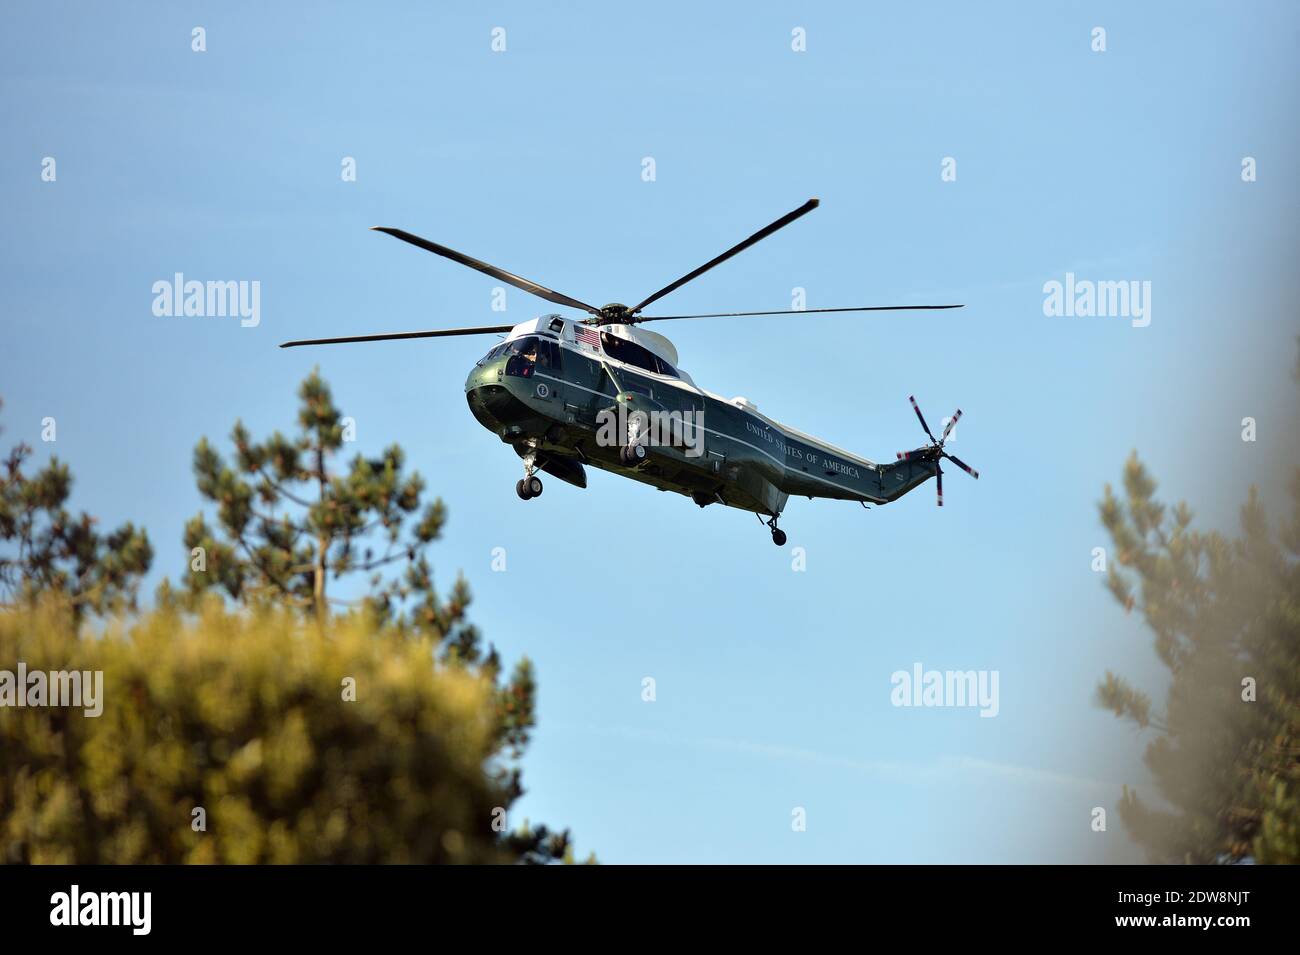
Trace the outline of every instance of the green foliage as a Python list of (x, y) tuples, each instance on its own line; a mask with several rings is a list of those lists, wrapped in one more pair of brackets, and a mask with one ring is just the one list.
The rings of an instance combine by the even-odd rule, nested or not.
[(7, 605), (30, 604), (42, 594), (55, 593), (65, 597), (78, 618), (88, 611), (103, 613), (124, 607), (134, 608), (139, 582), (152, 563), (153, 552), (146, 532), (127, 522), (104, 536), (96, 528), (96, 520), (88, 514), (73, 515), (66, 508), (73, 482), (68, 467), (55, 458), (34, 474), (25, 473), (24, 467), (33, 450), (21, 442), (9, 452), (0, 475), (0, 595)]
[[(391, 624), (403, 632), (431, 637), (440, 661), (468, 665), (495, 682), (501, 665), (494, 648), (483, 650), (479, 633), (465, 615), (472, 597), (467, 583), (459, 575), (446, 600), (437, 593), (426, 550), (440, 535), (447, 516), (441, 499), (423, 505), (424, 482), (418, 473), (404, 474), (404, 452), (394, 444), (373, 460), (356, 454), (346, 472), (335, 472), (331, 463), (344, 444), (345, 421), (324, 381), (315, 370), (299, 387), (298, 433), (292, 440), (277, 432), (259, 444), (238, 421), (231, 432), (234, 456), (229, 463), (203, 438), (195, 448), (193, 465), (199, 493), (216, 506), (216, 530), (199, 513), (184, 528), (185, 548), (203, 548), (201, 565), (190, 559), (184, 603), (190, 606), (206, 592), (217, 591), (251, 607), (289, 606), (324, 621), (331, 603), (350, 606), (378, 626)], [(530, 661), (522, 659), (496, 695), (500, 743), (520, 755), (535, 721), (535, 685)], [(330, 600), (326, 581), (361, 573), (370, 589), (357, 601)], [(375, 537), (384, 545), (379, 555), (367, 543)], [(390, 566), (403, 569), (397, 576), (383, 576)]]
[[(447, 520), (441, 500), (423, 505), (423, 479), (405, 472), (403, 451), (394, 445), (373, 460), (357, 454), (344, 472), (331, 468), (345, 438), (344, 420), (315, 372), (300, 387), (299, 435), (257, 442), (236, 422), (230, 464), (204, 439), (194, 451), (198, 491), (216, 508), (215, 530), (201, 513), (187, 524), (183, 537), (192, 561), (180, 592), (164, 580), (153, 613), (138, 614), (134, 596), (153, 555), (146, 535), (128, 524), (101, 539), (88, 515), (73, 519), (65, 510), (72, 476), (57, 460), (31, 479), (23, 474), (28, 448), (14, 450), (0, 488), (0, 543), (14, 544), (16, 555), (0, 554), (0, 586), (13, 597), (0, 611), (0, 667), (103, 671), (105, 701), (97, 718), (67, 707), (4, 708), (0, 722), (0, 862), (571, 862), (570, 834), (540, 826), (504, 831), (504, 815), (523, 791), (517, 763), (535, 723), (536, 683), (530, 660), (521, 659), (503, 683), (499, 658), (468, 621), (469, 588), (459, 577), (444, 601), (437, 593), (426, 553)], [(342, 602), (327, 592), (327, 581), (363, 575), (361, 599)], [(86, 610), (120, 611), (103, 635), (87, 636), (81, 622)], [(191, 827), (197, 807), (206, 812), (206, 832)], [(345, 699), (344, 679), (355, 680), (355, 702)]]
[[(103, 670), (104, 706), (99, 718), (68, 707), (8, 709), (0, 727), (0, 858), (11, 862), (164, 863), (468, 862), (549, 861), (567, 852), (566, 834), (494, 832), (493, 809), (509, 807), (516, 785), (510, 774), (493, 768), (500, 737), (490, 680), (456, 664), (433, 665), (433, 638), (376, 625), (361, 615), (333, 619), (323, 626), (281, 609), (239, 613), (210, 600), (194, 619), (164, 608), (93, 638), (81, 634), (65, 605), (50, 602), (37, 609), (0, 614), (0, 660), (21, 660), (34, 669)], [(195, 808), (206, 810), (206, 831), (194, 830)], [(344, 679), (355, 680), (355, 702), (346, 701)]]
[[(359, 604), (382, 621), (393, 619), (455, 641), (468, 656), (477, 652), (477, 636), (462, 620), (469, 593), (461, 578), (444, 604), (437, 595), (425, 551), (440, 535), (447, 516), (441, 499), (422, 506), (424, 482), (418, 473), (404, 474), (404, 452), (394, 444), (373, 459), (356, 454), (346, 470), (336, 470), (334, 458), (342, 450), (346, 434), (345, 421), (320, 375), (314, 371), (299, 388), (298, 434), (291, 439), (277, 431), (263, 442), (255, 441), (240, 421), (231, 432), (234, 455), (228, 462), (204, 437), (195, 448), (193, 466), (199, 493), (216, 507), (217, 528), (211, 528), (201, 513), (187, 524), (183, 540), (187, 549), (203, 548), (203, 557), (191, 562), (185, 586), (192, 595), (214, 588), (245, 602), (265, 600), (296, 605), (323, 618), (330, 602), (328, 582), (352, 574), (368, 575), (369, 590)], [(388, 568), (400, 568), (405, 572), (385, 577)]]
[[(1155, 862), (1215, 863), (1254, 859), (1260, 862), (1300, 863), (1300, 470), (1292, 483), (1293, 516), (1274, 532), (1253, 487), (1241, 512), (1241, 535), (1237, 538), (1192, 530), (1192, 513), (1184, 503), (1170, 509), (1155, 499), (1156, 486), (1134, 453), (1124, 467), (1122, 499), (1108, 485), (1099, 509), (1116, 553), (1108, 574), (1108, 588), (1126, 611), (1139, 610), (1155, 637), (1155, 652), (1171, 674), (1164, 712), (1155, 712), (1150, 697), (1110, 672), (1096, 690), (1099, 704), (1154, 735), (1144, 758), (1169, 809), (1152, 808), (1126, 787), (1119, 808), (1126, 829)], [(1255, 701), (1247, 701), (1246, 679), (1254, 680)]]

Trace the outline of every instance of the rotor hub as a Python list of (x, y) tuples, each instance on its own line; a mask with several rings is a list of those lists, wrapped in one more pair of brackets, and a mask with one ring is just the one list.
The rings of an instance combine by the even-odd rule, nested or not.
[(633, 324), (635, 320), (633, 312), (627, 306), (620, 303), (611, 303), (601, 307), (596, 317), (598, 325), (615, 324)]

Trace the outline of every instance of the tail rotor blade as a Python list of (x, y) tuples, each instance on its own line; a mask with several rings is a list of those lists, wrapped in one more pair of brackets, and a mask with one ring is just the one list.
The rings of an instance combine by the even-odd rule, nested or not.
[(979, 479), (979, 472), (968, 465), (960, 459), (950, 454), (945, 454), (945, 456), (959, 467), (976, 479)]
[(909, 400), (923, 429), (931, 441), (936, 441), (926, 422), (914, 396), (909, 396)]
[(942, 433), (941, 442), (946, 441), (949, 435), (963, 414), (962, 410), (959, 408), (948, 422)]
[(937, 499), (937, 506), (942, 507), (943, 505), (943, 488), (942, 477), (943, 473), (936, 463)]

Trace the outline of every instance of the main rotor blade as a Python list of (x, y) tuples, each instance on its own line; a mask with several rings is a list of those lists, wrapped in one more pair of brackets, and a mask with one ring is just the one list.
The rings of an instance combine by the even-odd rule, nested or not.
[(364, 342), (439, 337), (458, 336), (509, 332), (514, 325), (499, 325), (448, 329), (329, 338), (290, 341), (283, 343), (278, 347), (284, 348), (311, 345)]
[(765, 227), (702, 266), (656, 292), (631, 309), (632, 313), (640, 312), (643, 308), (666, 295), (775, 232), (818, 207), (820, 201), (814, 197), (800, 207)]
[(385, 227), (373, 227), (372, 230), (388, 234), (403, 241), (481, 272), (553, 303), (586, 311), (597, 315), (598, 309), (573, 298), (449, 248), (430, 241), (400, 229)]
[(922, 305), (876, 306), (790, 310), (760, 311), (657, 316), (636, 316), (634, 323), (665, 320), (689, 319), (719, 317), (740, 317), (821, 313), (914, 310), (939, 310), (965, 307), (961, 303), (951, 305)]

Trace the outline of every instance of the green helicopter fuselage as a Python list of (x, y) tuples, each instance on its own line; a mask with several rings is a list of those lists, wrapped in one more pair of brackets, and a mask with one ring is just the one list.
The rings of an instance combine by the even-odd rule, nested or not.
[(770, 419), (744, 398), (725, 399), (701, 389), (676, 366), (676, 351), (664, 337), (623, 325), (592, 326), (550, 314), (517, 326), (472, 369), (465, 383), (467, 402), (476, 419), (524, 458), (526, 464), (580, 487), (586, 487), (586, 464), (691, 498), (699, 505), (718, 503), (773, 517), (780, 515), (790, 495), (881, 504), (897, 499), (937, 474), (937, 461), (922, 453), (894, 463), (877, 464)]

